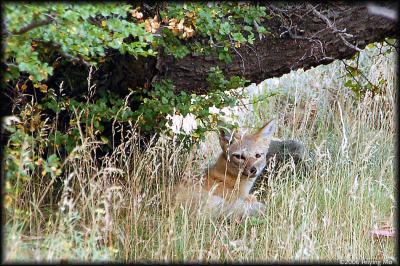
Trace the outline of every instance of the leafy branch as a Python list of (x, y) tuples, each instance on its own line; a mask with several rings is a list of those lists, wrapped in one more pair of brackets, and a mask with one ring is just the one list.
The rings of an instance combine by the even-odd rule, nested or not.
[[(350, 87), (351, 89), (356, 95), (355, 99), (358, 99), (368, 91), (372, 92), (372, 97), (381, 92), (381, 89), (378, 87), (386, 82), (384, 79), (380, 80), (379, 85), (376, 85), (372, 83), (359, 67), (359, 53), (357, 53), (356, 56), (356, 64), (354, 65), (350, 65), (348, 64), (343, 60), (340, 61), (345, 65), (345, 69), (347, 73), (347, 77), (352, 78), (346, 82), (344, 86), (346, 87)], [(356, 78), (356, 77), (360, 75), (367, 83), (366, 84), (362, 84), (361, 80)], [(352, 79), (355, 83), (351, 82)]]
[(51, 24), (55, 19), (55, 15), (51, 15), (45, 14), (47, 17), (47, 19), (39, 21), (36, 21), (32, 22), (26, 26), (25, 26), (21, 28), (17, 31), (13, 30), (15, 31), (10, 32), (6, 29), (4, 29), (5, 31), (6, 32), (2, 34), (10, 35), (9, 34), (17, 35), (21, 35), (28, 32), (29, 31), (38, 27), (39, 27)]

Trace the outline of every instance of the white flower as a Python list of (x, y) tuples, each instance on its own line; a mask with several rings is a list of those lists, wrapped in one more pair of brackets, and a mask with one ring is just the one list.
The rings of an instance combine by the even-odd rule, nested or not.
[(195, 129), (197, 129), (197, 123), (196, 118), (194, 114), (189, 113), (184, 118), (181, 114), (172, 116), (168, 114), (166, 118), (171, 121), (165, 125), (169, 128), (176, 134), (189, 134)]
[(218, 114), (220, 111), (220, 109), (216, 107), (215, 106), (215, 105), (211, 107), (209, 107), (209, 112), (212, 114)]
[(168, 114), (166, 118), (172, 122), (172, 124), (167, 123), (166, 126), (171, 129), (174, 133), (179, 134), (182, 126), (183, 120), (183, 116), (181, 115), (174, 115), (172, 116)]
[(183, 120), (183, 129), (186, 134), (190, 134), (194, 129), (197, 129), (197, 123), (195, 115), (194, 115), (190, 113), (188, 114), (187, 114)]

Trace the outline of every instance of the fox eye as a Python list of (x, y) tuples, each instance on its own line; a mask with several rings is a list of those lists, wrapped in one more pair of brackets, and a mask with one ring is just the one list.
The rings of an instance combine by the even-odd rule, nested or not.
[(233, 154), (234, 157), (240, 160), (241, 158), (241, 160), (245, 160), (245, 157), (240, 154)]
[(261, 156), (261, 154), (256, 154), (256, 158), (260, 158)]

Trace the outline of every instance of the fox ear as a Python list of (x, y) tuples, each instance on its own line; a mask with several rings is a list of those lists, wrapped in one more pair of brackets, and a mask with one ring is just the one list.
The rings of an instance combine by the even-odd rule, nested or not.
[(223, 151), (225, 152), (227, 147), (229, 144), (230, 140), (230, 136), (226, 134), (224, 130), (222, 129), (220, 129), (220, 135), (219, 139), (220, 145)]
[(263, 138), (272, 137), (274, 135), (276, 127), (276, 120), (272, 120), (266, 124), (255, 133), (255, 135), (256, 135)]
[(219, 140), (220, 142), (221, 148), (225, 151), (229, 144), (236, 139), (240, 138), (239, 137), (234, 131), (232, 134), (226, 134), (224, 130), (222, 129), (220, 129), (220, 136)]

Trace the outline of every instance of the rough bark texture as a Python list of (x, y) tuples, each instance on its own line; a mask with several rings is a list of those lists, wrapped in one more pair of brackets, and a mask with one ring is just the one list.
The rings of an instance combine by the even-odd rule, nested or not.
[[(228, 63), (219, 61), (217, 57), (190, 54), (179, 60), (170, 55), (161, 55), (158, 59), (158, 75), (155, 80), (167, 78), (171, 79), (177, 90), (183, 90), (188, 92), (203, 93), (207, 92), (208, 86), (206, 79), (211, 66), (219, 66), (223, 73), (228, 77), (237, 75), (245, 77), (252, 82), (258, 83), (268, 78), (280, 76), (300, 68), (308, 69), (321, 64), (327, 64), (337, 59), (349, 59), (357, 52), (352, 45), (362, 49), (369, 43), (381, 41), (388, 37), (396, 36), (396, 23), (392, 20), (369, 14), (365, 5), (350, 6), (342, 5), (321, 5), (315, 6), (315, 10), (330, 21), (332, 27), (322, 18), (317, 16), (309, 4), (300, 5), (289, 8), (285, 10), (274, 8), (276, 12), (282, 11), (284, 21), (276, 17), (271, 20), (265, 22), (263, 26), (270, 30), (272, 34), (265, 36), (260, 40), (257, 35), (254, 45), (247, 44), (232, 51), (232, 61)], [(339, 31), (345, 31), (348, 35), (344, 35), (349, 45), (341, 39)]]

